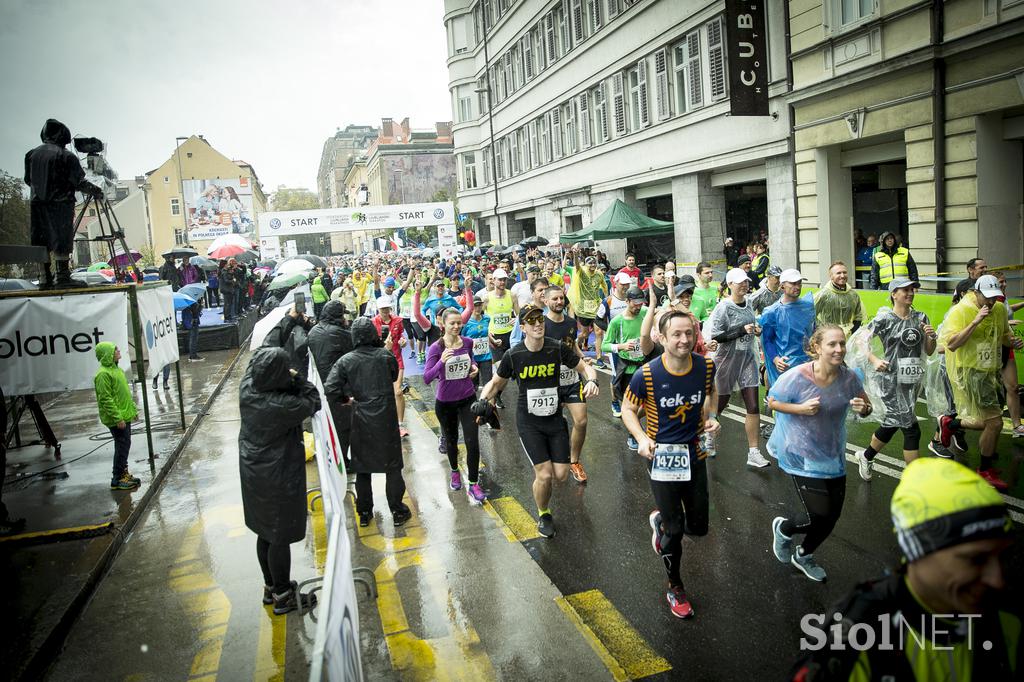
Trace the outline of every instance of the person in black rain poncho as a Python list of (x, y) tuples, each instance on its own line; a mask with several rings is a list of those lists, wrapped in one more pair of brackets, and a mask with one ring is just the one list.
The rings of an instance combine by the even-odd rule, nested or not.
[(255, 351), (240, 385), (239, 396), (241, 419), (239, 442), (240, 479), (245, 523), (257, 536), (257, 555), (264, 577), (263, 604), (273, 604), (274, 613), (280, 615), (296, 609), (301, 598), (304, 607), (316, 601), (313, 595), (299, 595), (297, 583), (290, 580), (290, 544), (303, 540), (306, 532), (306, 467), (301, 423), (321, 408), (318, 390), (290, 367), (288, 353), (282, 349), (262, 347)]
[(290, 367), (296, 370), (303, 379), (307, 378), (308, 370), (308, 341), (307, 334), (314, 324), (314, 320), (293, 309), (269, 330), (262, 344), (263, 347), (277, 347), (285, 350), (289, 359)]
[(356, 475), (356, 505), (361, 526), (368, 526), (373, 514), (373, 501), (370, 474), (385, 473), (387, 498), (395, 526), (403, 525), (411, 516), (411, 511), (402, 501), (406, 488), (402, 473), (403, 463), (401, 441), (398, 429), (398, 418), (393, 385), (398, 376), (398, 365), (395, 356), (385, 348), (375, 327), (369, 318), (361, 317), (352, 324), (351, 335), (354, 348), (335, 363), (325, 384), (325, 394), (331, 402), (353, 400), (351, 435), (351, 469)]
[[(340, 358), (353, 349), (353, 345), (350, 332), (345, 319), (345, 306), (338, 300), (327, 301), (324, 306), (317, 324), (310, 329), (307, 335), (309, 353), (312, 357), (322, 382), (326, 382), (333, 367)], [(331, 399), (329, 404), (347, 469), (351, 466), (348, 451), (350, 440), (352, 407), (350, 403)]]

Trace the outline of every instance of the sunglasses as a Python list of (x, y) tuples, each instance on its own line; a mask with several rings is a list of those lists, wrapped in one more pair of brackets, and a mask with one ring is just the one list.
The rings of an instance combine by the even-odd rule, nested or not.
[(535, 317), (531, 317), (525, 320), (524, 320), (523, 324), (528, 325), (533, 325), (542, 324), (544, 319), (543, 315)]

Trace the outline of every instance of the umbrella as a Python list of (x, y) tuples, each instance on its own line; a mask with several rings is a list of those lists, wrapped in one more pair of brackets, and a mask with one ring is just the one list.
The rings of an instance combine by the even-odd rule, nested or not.
[(110, 264), (104, 261), (105, 262), (95, 262), (90, 265), (87, 270), (89, 272), (94, 272), (111, 268), (110, 267)]
[(258, 262), (259, 267), (266, 267), (272, 269), (277, 266), (277, 261), (270, 259)]
[(257, 252), (251, 249), (235, 255), (236, 261), (243, 263), (251, 263), (256, 262), (259, 256)]
[(180, 288), (178, 292), (197, 300), (199, 300), (204, 297), (207, 286), (206, 282), (198, 282), (186, 285)]
[(196, 300), (180, 292), (173, 292), (173, 301), (175, 310), (182, 310), (196, 303)]
[(531, 248), (549, 245), (550, 241), (541, 236), (535, 235), (534, 236), (528, 237), (520, 241), (520, 245), (527, 248)]
[(267, 291), (282, 289), (286, 289), (306, 281), (308, 277), (303, 273), (286, 274), (278, 274), (267, 287)]
[(143, 282), (151, 282), (159, 280), (159, 275), (155, 273), (149, 272), (144, 272), (143, 277)]
[(322, 268), (328, 267), (327, 262), (319, 256), (313, 254), (305, 253), (306, 254), (301, 254), (285, 260), (284, 262), (295, 259), (302, 259), (312, 263), (315, 267)]
[(197, 255), (190, 258), (189, 262), (193, 265), (201, 269), (208, 270), (217, 269), (218, 265), (216, 262), (204, 256)]
[(150, 266), (143, 269), (144, 274), (145, 273), (159, 273), (159, 268), (154, 266)]
[(126, 253), (122, 252), (115, 253), (113, 257), (106, 262), (111, 265), (124, 267), (130, 264), (133, 264), (142, 258), (142, 255), (137, 250), (130, 250)]
[(251, 243), (244, 237), (237, 234), (227, 234), (215, 239), (208, 248), (208, 256), (219, 259), (233, 257), (251, 249)]
[(85, 272), (74, 273), (70, 276), (77, 281), (83, 282), (88, 285), (99, 285), (109, 283), (113, 281), (113, 277), (109, 276), (97, 271)]
[(0, 291), (31, 290), (35, 290), (39, 287), (28, 280), (15, 278), (0, 278)]
[(176, 247), (168, 251), (162, 253), (163, 258), (180, 258), (182, 259), (189, 258), (198, 254), (198, 253), (195, 249), (186, 247)]
[(287, 274), (302, 273), (306, 273), (314, 269), (314, 265), (308, 261), (303, 259), (294, 259), (280, 263), (277, 268), (276, 274)]
[(430, 248), (425, 248), (422, 253), (423, 258), (431, 258), (436, 257), (437, 253), (436, 249)]
[(488, 241), (478, 245), (480, 249), (488, 249), (492, 247), (496, 246), (496, 243), (492, 241)]

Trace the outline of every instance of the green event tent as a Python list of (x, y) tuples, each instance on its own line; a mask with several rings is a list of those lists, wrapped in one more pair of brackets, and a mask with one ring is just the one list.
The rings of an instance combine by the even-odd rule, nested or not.
[(611, 206), (585, 229), (580, 231), (561, 235), (559, 241), (563, 243), (574, 243), (590, 240), (598, 240), (658, 236), (672, 233), (674, 229), (674, 222), (654, 219), (639, 213), (620, 200), (616, 200)]

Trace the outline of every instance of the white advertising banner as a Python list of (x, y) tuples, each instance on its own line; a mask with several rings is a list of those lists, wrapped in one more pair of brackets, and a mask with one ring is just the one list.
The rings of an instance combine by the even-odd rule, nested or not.
[(174, 363), (179, 360), (179, 350), (177, 336), (176, 318), (173, 306), (173, 294), (170, 285), (142, 289), (137, 292), (137, 297), (142, 334), (149, 362), (147, 369), (147, 378), (155, 378), (164, 366)]
[(93, 379), (99, 366), (95, 353), (96, 344), (106, 341), (113, 342), (122, 352), (120, 364), (128, 373), (131, 369), (129, 341), (127, 292), (122, 291), (109, 293), (0, 299), (0, 384), (7, 396), (93, 388)]
[(294, 257), (298, 255), (297, 240), (288, 240), (285, 244), (283, 255), (286, 258), (290, 258)]
[(438, 235), (438, 253), (440, 257), (447, 259), (455, 256), (457, 249), (457, 229), (453, 223), (448, 225), (439, 225), (437, 229)]
[(281, 249), (280, 238), (276, 236), (260, 237), (260, 252), (262, 260), (278, 260), (282, 258)]
[(259, 232), (261, 237), (366, 230), (380, 230), (450, 224), (454, 225), (456, 218), (452, 201), (430, 203), (321, 209), (260, 213), (259, 218)]
[(227, 234), (251, 234), (255, 227), (253, 219), (252, 185), (248, 177), (232, 178), (191, 179), (182, 181), (190, 241), (211, 240)]

